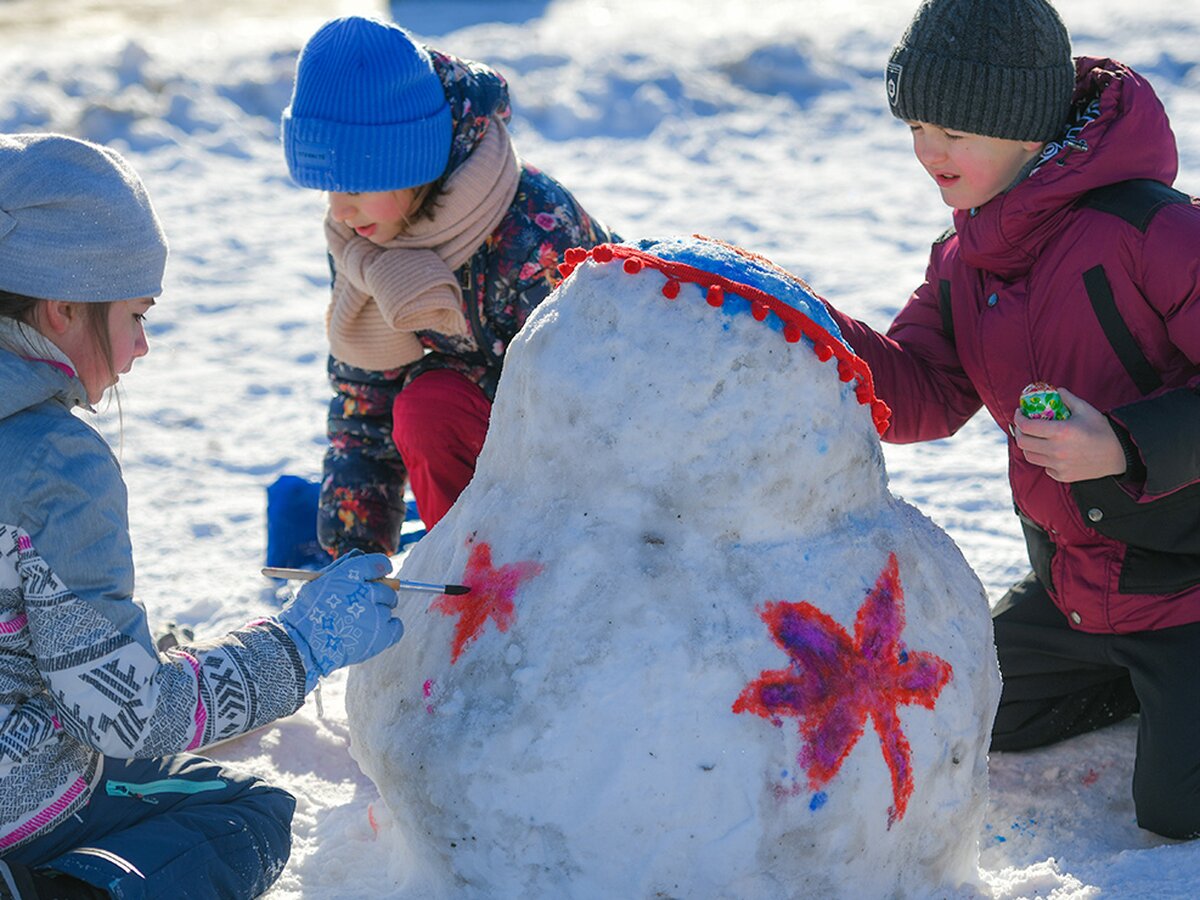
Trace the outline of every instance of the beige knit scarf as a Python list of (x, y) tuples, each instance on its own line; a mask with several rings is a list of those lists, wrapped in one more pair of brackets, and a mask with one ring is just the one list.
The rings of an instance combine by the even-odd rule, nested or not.
[(515, 151), (503, 122), (493, 119), (482, 141), (448, 179), (432, 219), (421, 219), (392, 241), (381, 246), (357, 235), (351, 228), (326, 217), (325, 234), (337, 270), (326, 321), (332, 356), (355, 367), (376, 370), (397, 368), (421, 358), (423, 347), (414, 332), (428, 330), (448, 335), (469, 335), (463, 312), (463, 296), (453, 271), (465, 263), (501, 222), (515, 195), (520, 171)]

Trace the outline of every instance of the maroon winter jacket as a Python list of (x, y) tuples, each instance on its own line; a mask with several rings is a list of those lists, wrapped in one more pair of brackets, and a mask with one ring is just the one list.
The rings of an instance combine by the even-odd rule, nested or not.
[(894, 411), (885, 440), (903, 443), (952, 435), (983, 405), (1007, 435), (1022, 387), (1037, 380), (1064, 386), (1103, 412), (1127, 433), (1140, 457), (1128, 475), (1062, 485), (1026, 461), (1010, 435), (1008, 442), (1010, 482), (1035, 570), (1075, 629), (1114, 634), (1200, 622), (1200, 375), (1200, 210), (1195, 201), (1169, 187), (1177, 172), (1177, 150), (1165, 111), (1149, 84), (1139, 74), (1112, 60), (1080, 58), (1072, 125), (1023, 181), (976, 210), (954, 212), (954, 230), (935, 243), (925, 278), (884, 337), (831, 308), (846, 338), (872, 368), (878, 394)]

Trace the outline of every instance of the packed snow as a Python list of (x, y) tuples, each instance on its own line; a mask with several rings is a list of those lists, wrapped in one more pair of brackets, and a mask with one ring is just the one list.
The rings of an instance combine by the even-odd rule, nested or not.
[[(259, 574), (265, 551), (265, 488), (282, 473), (317, 476), (324, 445), (326, 266), (320, 194), (291, 186), (278, 143), (279, 114), (288, 101), (296, 53), (325, 17), (351, 12), (390, 16), (443, 50), (496, 65), (510, 80), (515, 110), (512, 132), (521, 154), (565, 183), (585, 205), (628, 238), (704, 233), (766, 255), (847, 311), (882, 329), (922, 278), (929, 244), (949, 223), (949, 212), (912, 157), (907, 130), (886, 110), (881, 73), (888, 51), (911, 17), (916, 0), (797, 4), (783, 0), (514, 0), (503, 5), (476, 0), (243, 0), (236, 5), (207, 0), (9, 0), (0, 6), (7, 47), (0, 65), (0, 127), (5, 131), (56, 130), (112, 145), (132, 159), (152, 193), (172, 244), (166, 291), (150, 318), (152, 349), (95, 422), (118, 449), (129, 484), (138, 594), (155, 622), (180, 621), (202, 634), (223, 631), (279, 606), (278, 588)], [(996, 898), (1193, 897), (1200, 882), (1200, 845), (1165, 840), (1136, 828), (1129, 791), (1136, 727), (1126, 723), (1040, 751), (990, 757), (990, 800), (978, 835), (981, 888)], [(213, 751), (285, 785), (299, 797), (292, 861), (270, 898), (402, 897), (421, 868), (420, 849), (397, 844), (402, 828), (352, 756), (344, 672), (293, 717)], [(954, 439), (915, 447), (884, 446), (891, 493), (927, 515), (954, 539), (994, 603), (1028, 569), (1004, 474), (1003, 436), (978, 416)], [(1200, 193), (1200, 1), (1059, 0), (1077, 52), (1119, 58), (1150, 78), (1165, 103), (1181, 147), (1180, 188)], [(547, 514), (516, 497), (492, 514), (528, 524)], [(578, 552), (613, 556), (613, 567), (628, 566), (618, 547), (592, 547), (581, 537)], [(563, 534), (545, 543), (564, 553)]]
[(716, 241), (671, 238), (633, 249), (599, 248), (531, 317), (511, 347), (476, 475), (451, 512), (411, 552), (401, 573), (421, 581), (450, 571), (471, 595), (404, 603), (410, 646), (394, 648), (350, 674), (347, 696), (353, 755), (383, 793), (422, 887), (406, 895), (509, 897), (735, 897), (745, 900), (947, 895), (977, 897), (978, 835), (985, 811), (988, 733), (1000, 686), (983, 587), (945, 533), (888, 492), (877, 430), (886, 414), (819, 301), (786, 274)]

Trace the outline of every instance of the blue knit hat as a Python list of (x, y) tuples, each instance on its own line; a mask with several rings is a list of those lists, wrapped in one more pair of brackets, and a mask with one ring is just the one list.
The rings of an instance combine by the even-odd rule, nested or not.
[(80, 302), (102, 302), (154, 297), (161, 293), (167, 253), (165, 236), (140, 177), (119, 154), (108, 148), (59, 134), (0, 134), (0, 290), (36, 298)]
[(353, 15), (328, 21), (311, 37), (299, 55), (292, 99), (282, 118), (282, 136), (286, 160), (293, 180), (302, 187), (339, 192), (387, 191), (415, 187), (439, 179), (448, 162), (452, 131), (451, 114), (442, 85), (427, 51), (397, 24)]

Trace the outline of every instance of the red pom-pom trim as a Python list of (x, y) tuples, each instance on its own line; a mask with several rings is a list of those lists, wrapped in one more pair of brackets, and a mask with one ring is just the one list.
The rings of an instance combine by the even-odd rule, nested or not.
[(564, 262), (557, 265), (557, 270), (563, 278), (570, 276), (576, 267), (569, 263)]
[[(785, 340), (792, 344), (807, 337), (818, 359), (823, 362), (833, 357), (837, 357), (839, 378), (846, 383), (858, 379), (854, 394), (858, 402), (869, 407), (877, 432), (881, 435), (889, 428), (890, 408), (875, 396), (872, 374), (866, 363), (823, 327), (799, 310), (760, 289), (681, 263), (666, 260), (628, 246), (603, 244), (592, 248), (589, 255), (599, 263), (620, 257), (625, 272), (636, 275), (645, 265), (658, 270), (668, 279), (662, 290), (665, 296), (673, 299), (678, 295), (682, 281), (707, 287), (706, 300), (715, 307), (722, 305), (725, 295), (731, 293), (746, 299), (755, 320), (763, 322), (772, 311), (782, 321)], [(762, 257), (721, 241), (696, 235), (698, 239), (721, 245), (742, 256), (753, 258), (776, 269), (784, 276), (796, 281), (817, 300), (821, 299), (804, 282)], [(565, 277), (573, 267), (559, 265)]]
[(886, 431), (889, 426), (890, 416), (891, 410), (885, 402), (876, 398), (871, 404), (872, 417), (878, 431), (881, 435)]

